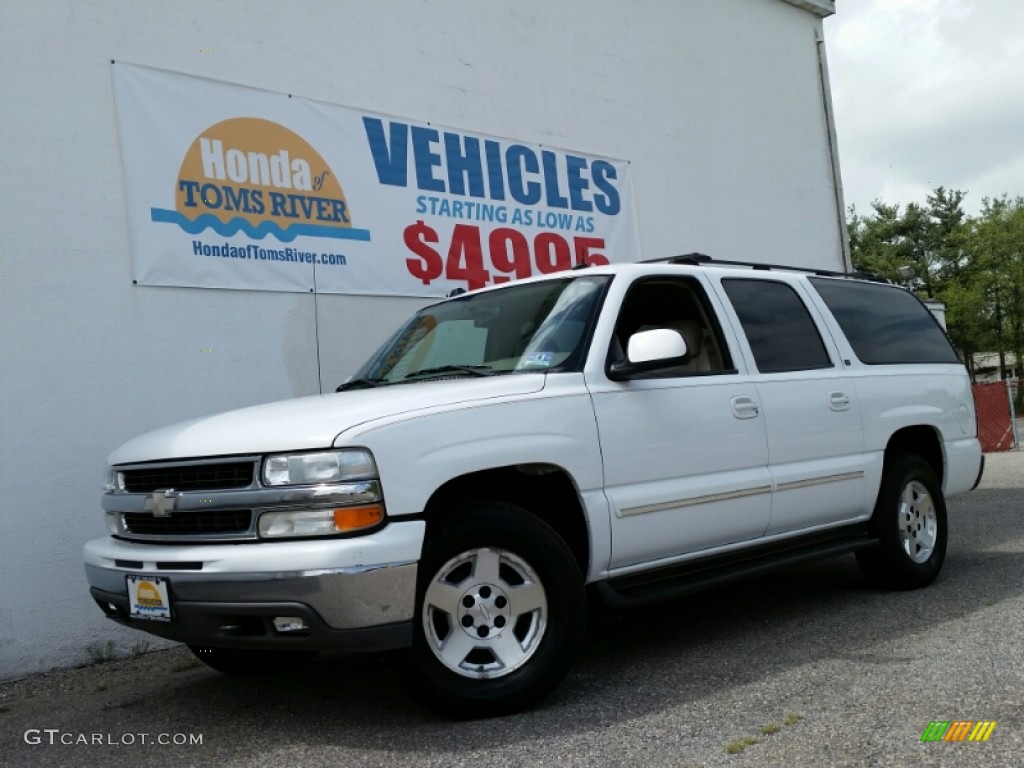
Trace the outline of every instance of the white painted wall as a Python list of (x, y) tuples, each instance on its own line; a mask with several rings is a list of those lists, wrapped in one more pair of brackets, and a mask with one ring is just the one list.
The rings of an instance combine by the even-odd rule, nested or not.
[(815, 38), (821, 27), (819, 16), (796, 6), (829, 8), (826, 0), (644, 0), (491, 0), (311, 0), (283, 3), (267, 0), (35, 0), (4, 5), (0, 34), (0, 321), (0, 680), (87, 660), (86, 645), (112, 637), (124, 652), (144, 636), (115, 628), (89, 600), (79, 555), (83, 541), (104, 533), (98, 505), (104, 457), (124, 439), (162, 424), (249, 404), (317, 392), (334, 388), (420, 301), (401, 299), (142, 287), (132, 286), (123, 184), (111, 84), (111, 58), (535, 142), (628, 159), (632, 164), (643, 258), (699, 250), (715, 256), (841, 268), (840, 240)]

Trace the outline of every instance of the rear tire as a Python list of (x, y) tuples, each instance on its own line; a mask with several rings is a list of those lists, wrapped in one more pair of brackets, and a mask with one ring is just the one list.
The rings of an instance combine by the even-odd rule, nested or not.
[(198, 659), (211, 668), (223, 674), (238, 678), (252, 678), (292, 672), (306, 665), (319, 654), (315, 651), (281, 651), (225, 648), (188, 644), (189, 649)]
[(861, 569), (868, 581), (883, 588), (905, 590), (923, 587), (934, 582), (943, 564), (947, 543), (947, 513), (941, 486), (928, 462), (915, 454), (901, 454), (887, 459), (872, 520), (873, 532), (878, 539), (878, 545), (855, 553)]
[(582, 574), (567, 545), (550, 526), (524, 509), (493, 502), (474, 502), (462, 506), (430, 528), (419, 568), (413, 648), (404, 656), (404, 676), (424, 704), (453, 717), (491, 717), (529, 708), (556, 687), (568, 671), (577, 645), (585, 634), (586, 600)]

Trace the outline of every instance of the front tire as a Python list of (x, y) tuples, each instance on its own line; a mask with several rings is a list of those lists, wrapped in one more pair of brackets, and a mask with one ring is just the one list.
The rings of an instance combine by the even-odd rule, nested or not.
[(523, 509), (493, 502), (477, 502), (465, 505), (433, 524), (434, 530), (429, 530), (419, 571), (413, 647), (407, 656), (412, 689), (425, 704), (455, 717), (488, 717), (519, 711), (535, 704), (558, 684), (568, 671), (576, 647), (585, 634), (586, 602), (582, 574), (567, 545), (549, 525)]
[(873, 532), (879, 538), (877, 546), (857, 552), (857, 559), (862, 571), (869, 581), (884, 588), (905, 590), (923, 587), (934, 582), (943, 564), (947, 543), (947, 513), (941, 486), (929, 463), (917, 455), (901, 454), (887, 460), (872, 521)]

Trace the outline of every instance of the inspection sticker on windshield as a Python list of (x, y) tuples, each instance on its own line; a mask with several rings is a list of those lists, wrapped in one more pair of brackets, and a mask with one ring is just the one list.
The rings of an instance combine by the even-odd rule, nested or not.
[(160, 577), (133, 575), (127, 575), (126, 579), (129, 601), (129, 612), (132, 617), (155, 620), (170, 621), (171, 617), (170, 602), (168, 592), (168, 582), (166, 578)]
[(522, 366), (532, 366), (545, 367), (550, 366), (554, 355), (554, 352), (538, 352), (527, 356), (523, 361)]

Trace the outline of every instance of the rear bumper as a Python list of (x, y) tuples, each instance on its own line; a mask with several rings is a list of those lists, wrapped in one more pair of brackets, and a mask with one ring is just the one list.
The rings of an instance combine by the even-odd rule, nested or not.
[(973, 490), (977, 488), (981, 481), (983, 476), (985, 465), (985, 456), (986, 455), (982, 454), (978, 471), (977, 477), (975, 481), (970, 490)]
[(945, 463), (945, 474), (943, 482), (945, 496), (949, 498), (972, 489), (980, 482), (980, 473), (983, 468), (984, 460), (979, 441), (975, 438), (964, 438), (953, 441), (944, 442)]

